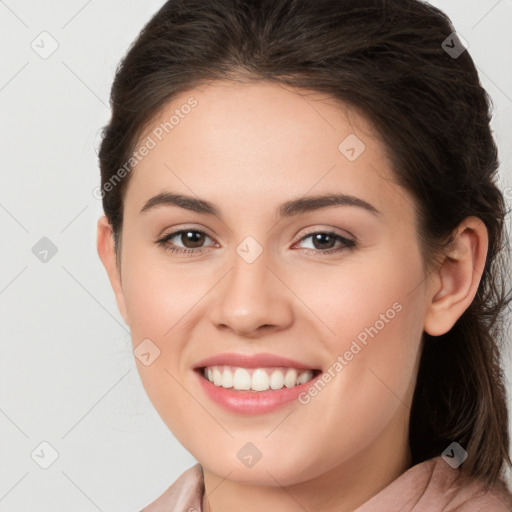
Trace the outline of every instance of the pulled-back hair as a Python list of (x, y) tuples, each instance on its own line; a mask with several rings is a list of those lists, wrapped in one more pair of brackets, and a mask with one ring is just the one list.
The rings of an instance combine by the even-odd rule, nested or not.
[(147, 126), (176, 95), (217, 80), (252, 81), (264, 80), (327, 94), (358, 110), (370, 120), (382, 139), (389, 155), (395, 180), (413, 195), (418, 221), (418, 235), (427, 271), (432, 268), (459, 224), (468, 216), (480, 217), (488, 230), (489, 244), (486, 263), (475, 298), (448, 333), (435, 337), (424, 333), (420, 366), (411, 411), (409, 441), (413, 465), (438, 455), (455, 440), (470, 454), (461, 468), (463, 473), (491, 484), (501, 476), (506, 462), (510, 466), (507, 406), (500, 352), (504, 338), (504, 314), (511, 297), (507, 292), (508, 239), (505, 228), (506, 204), (497, 184), (498, 157), (490, 126), (490, 98), (482, 87), (473, 61), (454, 34), (454, 27), (443, 11), (417, 0), (170, 0), (154, 15), (141, 32), (118, 67), (111, 93), (112, 116), (104, 131), (99, 154), (104, 211), (112, 227), (118, 258), (123, 220), (123, 201), (131, 174), (127, 171), (115, 186), (105, 187), (130, 158)]

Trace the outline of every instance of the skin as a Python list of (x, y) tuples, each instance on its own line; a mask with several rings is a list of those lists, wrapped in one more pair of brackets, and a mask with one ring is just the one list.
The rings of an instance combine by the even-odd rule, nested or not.
[[(386, 149), (369, 122), (355, 111), (329, 98), (276, 84), (217, 82), (179, 95), (161, 110), (140, 141), (192, 96), (199, 102), (133, 170), (125, 198), (120, 260), (115, 256), (111, 229), (105, 216), (98, 220), (97, 250), (108, 274), (121, 313), (131, 332), (134, 349), (147, 337), (160, 349), (160, 355), (148, 367), (135, 359), (145, 390), (168, 428), (204, 467), (206, 496), (203, 505), (204, 511), (306, 510), (348, 512), (360, 506), (411, 466), (408, 438), (409, 418), (424, 330), (435, 337), (448, 331), (475, 297), (487, 250), (487, 232), (480, 218), (469, 217), (459, 226), (455, 243), (430, 273), (426, 275), (417, 239), (415, 205), (410, 193), (394, 184)], [(326, 371), (360, 334), (398, 301), (403, 309), (306, 405), (294, 401), (271, 413), (248, 417), (223, 410), (205, 395), (192, 369), (199, 360), (223, 352), (257, 353), (267, 352), (295, 359)], [(355, 206), (333, 206), (280, 219), (275, 212), (286, 200), (332, 192), (350, 194), (369, 202), (381, 212), (378, 216)], [(213, 202), (222, 213), (221, 219), (166, 204), (140, 214), (147, 199), (163, 191), (189, 195)], [(204, 230), (203, 252), (193, 256), (175, 254), (154, 242), (163, 236), (184, 228)], [(341, 246), (339, 241), (314, 246), (310, 233), (331, 231), (357, 242), (355, 247), (324, 255), (326, 249)], [(337, 147), (352, 132), (366, 145), (364, 152), (350, 162)], [(247, 236), (253, 236), (264, 252), (250, 265), (235, 250)], [(262, 453), (261, 459), (250, 468), (241, 463), (236, 454), (249, 441)], [(171, 240), (178, 247), (195, 247), (178, 235)]]

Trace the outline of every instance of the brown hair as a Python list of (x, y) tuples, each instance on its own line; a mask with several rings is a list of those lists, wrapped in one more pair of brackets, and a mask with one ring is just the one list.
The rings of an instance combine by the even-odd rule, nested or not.
[[(506, 242), (504, 197), (496, 185), (498, 157), (490, 126), (490, 99), (482, 87), (472, 58), (451, 35), (455, 29), (443, 11), (417, 0), (169, 0), (144, 27), (118, 67), (111, 93), (112, 116), (104, 131), (99, 153), (103, 207), (113, 230), (118, 259), (123, 219), (123, 200), (131, 173), (110, 187), (105, 187), (131, 156), (145, 127), (175, 95), (215, 80), (266, 80), (329, 94), (364, 113), (378, 131), (389, 152), (397, 182), (415, 196), (419, 227), (418, 235), (424, 250), (426, 269), (431, 268), (461, 221), (469, 216), (477, 216), (485, 223), (490, 238), (487, 259), (475, 299), (449, 332), (434, 338), (425, 333), (420, 367), (411, 412), (409, 441), (414, 465), (439, 454), (455, 440), (470, 454), (461, 469), (464, 475), (478, 477), (491, 484), (500, 477), (506, 461), (510, 466), (508, 420), (503, 375), (500, 363), (500, 341), (503, 337), (503, 312), (511, 299), (506, 292), (506, 259), (502, 248)], [(450, 54), (447, 50), (454, 47), (463, 52), (459, 55)]]

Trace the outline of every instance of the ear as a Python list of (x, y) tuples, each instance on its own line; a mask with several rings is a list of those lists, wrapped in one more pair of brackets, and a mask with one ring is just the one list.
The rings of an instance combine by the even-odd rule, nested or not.
[(458, 226), (453, 244), (443, 256), (442, 262), (432, 277), (432, 286), (425, 320), (424, 331), (433, 336), (439, 336), (449, 331), (472, 302), (476, 294), (485, 265), (488, 248), (488, 236), (487, 229), (482, 220), (476, 217), (468, 217)]
[(114, 248), (114, 242), (112, 228), (106, 217), (106, 215), (99, 218), (97, 225), (97, 252), (107, 272), (112, 288), (114, 292), (118, 308), (126, 324), (129, 325), (124, 296), (122, 288), (121, 276), (121, 272), (116, 259), (116, 254)]

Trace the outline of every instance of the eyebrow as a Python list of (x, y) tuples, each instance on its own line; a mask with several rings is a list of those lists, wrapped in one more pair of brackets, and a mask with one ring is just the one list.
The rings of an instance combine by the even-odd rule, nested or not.
[[(280, 218), (292, 216), (324, 208), (338, 206), (351, 206), (361, 208), (377, 216), (383, 213), (367, 201), (352, 195), (331, 193), (320, 195), (307, 197), (303, 197), (285, 202), (278, 209), (278, 214)], [(162, 192), (152, 197), (145, 203), (140, 212), (141, 214), (159, 206), (165, 205), (170, 206), (176, 206), (202, 214), (210, 215), (221, 218), (221, 213), (220, 209), (210, 202), (190, 196), (179, 194)]]

